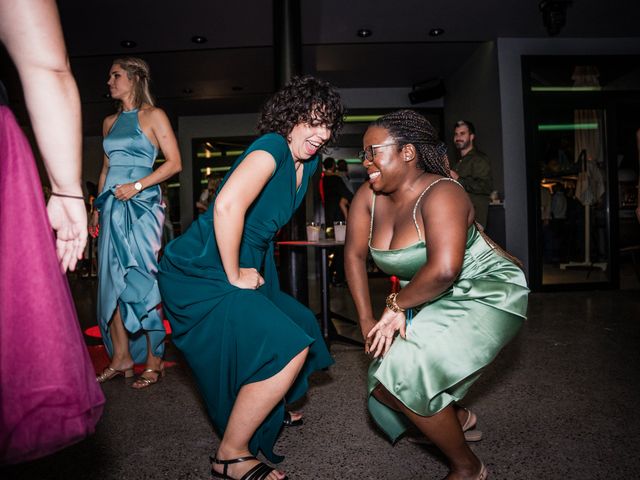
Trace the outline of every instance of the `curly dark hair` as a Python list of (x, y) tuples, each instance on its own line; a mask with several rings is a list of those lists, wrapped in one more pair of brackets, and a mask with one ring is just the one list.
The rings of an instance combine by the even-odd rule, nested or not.
[(339, 95), (335, 88), (327, 82), (308, 75), (293, 77), (288, 84), (269, 98), (263, 107), (260, 120), (257, 127), (261, 134), (275, 132), (287, 137), (296, 125), (302, 123), (318, 123), (327, 125), (331, 130), (330, 142), (334, 142), (337, 134), (342, 127), (343, 121), (344, 109)]
[(385, 128), (398, 144), (399, 148), (408, 144), (414, 145), (418, 156), (417, 166), (425, 171), (446, 177), (450, 177), (450, 169), (446, 146), (438, 137), (437, 131), (425, 117), (412, 110), (404, 109), (387, 114), (374, 121), (370, 125)]

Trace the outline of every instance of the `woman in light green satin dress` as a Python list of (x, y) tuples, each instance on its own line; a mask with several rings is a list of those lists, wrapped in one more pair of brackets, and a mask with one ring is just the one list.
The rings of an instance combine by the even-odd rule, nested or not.
[[(476, 415), (456, 405), (490, 362), (517, 332), (526, 316), (528, 293), (525, 276), (514, 259), (483, 235), (476, 226), (472, 204), (463, 188), (450, 177), (446, 148), (438, 139), (436, 131), (425, 118), (410, 110), (402, 110), (381, 117), (370, 126), (364, 137), (361, 156), (370, 180), (358, 190), (351, 205), (345, 252), (346, 271), (350, 289), (356, 305), (367, 351), (375, 357), (369, 369), (369, 410), (375, 421), (394, 442), (412, 423), (447, 456), (451, 470), (448, 479), (486, 479), (488, 470), (466, 445), (464, 432), (475, 427)], [(374, 317), (369, 296), (365, 263), (369, 251), (380, 270), (399, 277), (403, 289), (387, 298), (387, 307), (377, 322)]]

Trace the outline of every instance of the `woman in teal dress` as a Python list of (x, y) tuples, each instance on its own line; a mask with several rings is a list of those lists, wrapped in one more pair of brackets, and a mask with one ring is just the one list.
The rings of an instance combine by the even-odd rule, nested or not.
[[(108, 84), (111, 96), (118, 104), (118, 112), (105, 119), (103, 126), (105, 156), (99, 182), (100, 194), (96, 200), (90, 228), (95, 229), (99, 221), (98, 270), (99, 281), (97, 314), (104, 344), (111, 359), (110, 365), (97, 378), (100, 384), (117, 376), (132, 377), (134, 363), (146, 363), (146, 368), (133, 384), (133, 388), (145, 388), (157, 382), (164, 371), (162, 360), (165, 332), (159, 309), (161, 302), (157, 279), (157, 257), (161, 242), (165, 210), (159, 184), (181, 170), (181, 161), (176, 139), (166, 114), (154, 105), (149, 89), (149, 67), (142, 59), (130, 57), (115, 60), (110, 70)], [(165, 162), (154, 171), (153, 167), (159, 148), (163, 151)]]
[[(505, 344), (517, 333), (526, 315), (528, 291), (525, 277), (516, 260), (491, 242), (474, 223), (473, 207), (463, 188), (451, 178), (445, 147), (437, 138), (436, 131), (425, 118), (408, 109), (382, 116), (369, 127), (364, 137), (361, 157), (370, 181), (359, 189), (351, 205), (345, 252), (347, 279), (358, 313), (363, 336), (367, 339), (365, 349), (375, 357), (369, 369), (369, 410), (375, 421), (394, 442), (412, 423), (444, 453), (450, 462), (449, 479), (486, 479), (488, 470), (466, 445), (464, 431), (474, 428), (477, 418), (473, 413), (456, 405)], [(386, 307), (377, 323), (372, 311), (365, 266), (368, 251), (382, 271), (400, 277), (401, 291), (387, 296)]]
[(323, 340), (315, 317), (311, 311), (280, 290), (274, 261), (273, 242), (277, 231), (287, 223), (302, 200), (319, 161), (318, 152), (335, 135), (341, 124), (343, 109), (337, 92), (327, 83), (309, 76), (294, 79), (266, 103), (258, 127), (262, 134), (235, 163), (223, 180), (214, 201), (183, 235), (167, 245), (161, 262), (159, 280), (165, 311), (171, 323), (173, 343), (182, 351), (194, 374), (212, 421), (222, 440), (215, 456), (211, 458), (213, 476), (220, 478), (249, 478), (275, 480), (284, 478), (283, 474), (255, 459), (259, 449), (273, 463), (283, 459), (274, 453), (273, 447), (285, 419), (285, 404), (297, 400), (306, 392), (308, 375), (333, 363)]

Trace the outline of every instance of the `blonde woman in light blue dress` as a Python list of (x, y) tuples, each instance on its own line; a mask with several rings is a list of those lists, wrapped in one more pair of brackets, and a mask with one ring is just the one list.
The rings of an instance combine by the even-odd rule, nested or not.
[[(158, 263), (165, 213), (160, 184), (181, 170), (181, 161), (176, 139), (166, 114), (155, 106), (149, 91), (149, 68), (145, 60), (129, 57), (115, 60), (110, 70), (108, 84), (111, 96), (119, 105), (117, 113), (106, 118), (103, 125), (105, 156), (98, 187), (100, 194), (96, 200), (91, 226), (95, 228), (99, 221), (98, 256), (99, 260), (98, 320), (104, 344), (111, 361), (109, 365), (97, 378), (100, 384), (119, 376), (132, 377), (134, 364), (145, 364), (145, 369), (132, 386), (138, 389), (154, 385), (164, 373), (163, 361), (165, 331), (160, 311), (161, 299), (157, 281)], [(159, 150), (164, 154), (165, 162), (154, 171), (153, 166)]]

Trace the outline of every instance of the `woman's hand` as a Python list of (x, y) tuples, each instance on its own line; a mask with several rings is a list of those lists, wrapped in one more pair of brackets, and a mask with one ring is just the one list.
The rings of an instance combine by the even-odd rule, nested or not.
[(70, 198), (55, 196), (51, 196), (47, 205), (47, 213), (52, 227), (56, 233), (56, 250), (61, 269), (63, 273), (68, 269), (73, 271), (78, 260), (82, 258), (87, 239), (87, 221), (86, 208), (83, 201), (75, 198)]
[(370, 347), (372, 342), (372, 338), (367, 338), (369, 333), (376, 324), (375, 318), (371, 317), (361, 318), (360, 317), (359, 322), (363, 339), (365, 339), (365, 353), (369, 354)]
[(99, 214), (98, 210), (93, 210), (91, 213), (91, 217), (89, 222), (88, 231), (90, 236), (94, 238), (98, 237), (99, 231)]
[(134, 188), (134, 183), (125, 183), (127, 184), (118, 185), (114, 193), (114, 195), (118, 200), (123, 201), (127, 201), (140, 192)]
[(257, 289), (265, 283), (265, 280), (255, 268), (239, 268), (237, 277), (233, 278), (229, 278), (229, 282), (233, 285), (239, 288), (244, 289)]
[(379, 321), (368, 333), (366, 343), (371, 342), (368, 352), (375, 358), (385, 355), (389, 349), (394, 339), (397, 330), (404, 339), (406, 336), (406, 317), (404, 312), (394, 312), (386, 307)]

